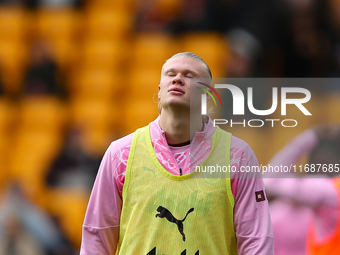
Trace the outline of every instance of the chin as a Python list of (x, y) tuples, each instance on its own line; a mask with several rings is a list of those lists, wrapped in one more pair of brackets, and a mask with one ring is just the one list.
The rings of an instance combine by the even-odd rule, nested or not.
[(165, 103), (167, 104), (162, 104), (163, 108), (171, 108), (186, 109), (186, 108), (190, 109), (190, 103), (176, 100), (170, 100), (172, 101)]

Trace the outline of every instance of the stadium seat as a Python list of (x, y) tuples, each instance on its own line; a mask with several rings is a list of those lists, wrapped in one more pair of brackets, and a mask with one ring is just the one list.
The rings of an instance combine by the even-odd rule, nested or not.
[(92, 40), (90, 39), (85, 42), (82, 48), (80, 56), (80, 65), (89, 68), (98, 68), (116, 70), (121, 71), (121, 69), (126, 68), (126, 58), (129, 53), (130, 49), (128, 42), (119, 40), (115, 41), (109, 40)]
[(1, 7), (0, 10), (0, 41), (15, 42), (22, 42), (25, 38), (26, 40), (27, 30), (27, 25), (28, 17), (24, 9), (19, 7)]
[(55, 189), (47, 191), (48, 197), (48, 203), (47, 208), (50, 213), (57, 218), (63, 231), (75, 247), (80, 247), (82, 228), (82, 226), (85, 214), (89, 196), (90, 195), (80, 190), (72, 189)]
[(59, 68), (64, 72), (69, 73), (70, 69), (74, 66), (79, 56), (79, 51), (78, 53), (77, 45), (75, 42), (67, 40), (58, 40), (60, 41), (55, 41), (51, 42), (51, 53), (53, 58), (56, 62), (57, 63)]
[(117, 130), (117, 127), (112, 126), (112, 116), (116, 116), (120, 119), (122, 109), (117, 109), (112, 103), (108, 101), (98, 100), (85, 100), (73, 100), (71, 108), (72, 114), (72, 124), (79, 127), (83, 129), (85, 134), (85, 145), (88, 151), (90, 151), (93, 153), (103, 153), (108, 146), (111, 141), (111, 134)]
[(136, 129), (149, 124), (152, 121), (158, 116), (158, 108), (156, 103), (148, 99), (142, 98), (138, 100), (135, 98), (131, 98), (127, 100), (124, 106), (124, 115), (122, 119), (123, 123), (123, 127), (124, 135), (128, 134), (135, 131)]
[(54, 97), (50, 96), (34, 96), (24, 98), (21, 103), (20, 122), (21, 128), (31, 131), (44, 131), (59, 132), (63, 129), (68, 116), (67, 115), (66, 106), (58, 99)]
[(4, 90), (9, 93), (19, 92), (21, 88), (24, 75), (24, 69), (27, 63), (28, 59), (28, 52), (27, 45), (21, 42), (0, 42), (0, 71), (1, 78), (4, 84)]
[(0, 97), (0, 133), (2, 134), (7, 132), (12, 118), (13, 110), (10, 103), (6, 98), (2, 97)]
[(131, 35), (133, 23), (133, 18), (131, 14), (127, 12), (114, 9), (109, 9), (101, 8), (99, 9), (92, 9), (88, 11), (85, 17), (85, 22), (84, 26), (85, 34), (85, 39), (91, 39), (98, 40), (96, 39), (109, 40), (121, 40), (126, 38)]
[(44, 9), (42, 8), (37, 10), (36, 25), (36, 30), (38, 38), (46, 39), (52, 41), (58, 41), (73, 40), (79, 31), (79, 18), (77, 13), (75, 10), (66, 8), (67, 9)]
[[(181, 8), (182, 3), (183, 4), (181, 0), (160, 0), (162, 1), (157, 1), (158, 9), (159, 11), (165, 15), (172, 16), (172, 17), (177, 14), (178, 14)], [(143, 0), (140, 0), (141, 4), (145, 4)]]
[(170, 58), (174, 54), (179, 52), (180, 46), (178, 40), (173, 38), (170, 36), (163, 33), (141, 33), (136, 35), (134, 42), (133, 61), (131, 64), (136, 68), (149, 68), (157, 70), (160, 72), (161, 68), (164, 63), (166, 59)]
[(222, 34), (210, 32), (204, 33), (195, 32), (197, 33), (188, 33), (183, 36), (183, 51), (189, 51), (201, 56), (210, 67), (215, 78), (221, 78), (225, 77), (225, 68), (226, 62), (229, 58), (228, 45), (226, 40)]
[(86, 147), (87, 147), (89, 152), (93, 155), (95, 155), (99, 157), (102, 157), (112, 141), (113, 141), (114, 134), (114, 130), (108, 129), (110, 128), (101, 129), (95, 128), (97, 129), (90, 130), (86, 133), (85, 140)]
[(156, 69), (134, 69), (131, 71), (129, 91), (129, 96), (136, 99), (144, 99), (152, 101), (158, 93), (158, 86), (160, 82), (161, 69), (161, 65)]
[(44, 177), (46, 172), (49, 167), (52, 160), (62, 145), (62, 141), (60, 133), (56, 132), (44, 131), (21, 129), (12, 143), (12, 148), (9, 160), (9, 167), (11, 179), (21, 184), (25, 191), (31, 198), (36, 199), (40, 198), (39, 194), (44, 187)]
[(15, 106), (11, 104), (9, 100), (0, 96), (0, 170), (0, 194), (1, 192), (1, 187), (7, 183), (10, 179), (9, 170), (9, 162), (8, 160), (11, 153), (14, 132), (13, 131), (13, 124), (15, 123), (17, 114)]
[(132, 15), (134, 15), (134, 11), (136, 4), (136, 0), (114, 0), (116, 1), (108, 0), (87, 0), (85, 4), (86, 9), (89, 10), (102, 9), (120, 11), (128, 12)]
[(120, 74), (112, 70), (92, 69), (83, 69), (85, 70), (80, 70), (74, 74), (70, 82), (70, 94), (73, 99), (93, 100), (101, 100), (107, 102), (113, 100), (114, 96), (118, 96), (118, 92), (123, 91), (124, 87), (121, 83), (121, 78)]
[(111, 111), (110, 102), (106, 101), (105, 102), (99, 98), (100, 99), (86, 100), (83, 99), (73, 100), (71, 104), (71, 109), (72, 121), (76, 126), (80, 126), (85, 125), (85, 127), (95, 126), (99, 126), (100, 128), (104, 128), (108, 125), (110, 117)]
[(0, 132), (0, 170), (1, 168), (0, 175), (0, 195), (2, 190), (2, 188), (6, 183), (10, 181), (10, 177), (8, 164), (9, 164), (8, 160), (10, 152), (11, 141), (9, 136), (7, 132), (2, 132), (4, 131)]

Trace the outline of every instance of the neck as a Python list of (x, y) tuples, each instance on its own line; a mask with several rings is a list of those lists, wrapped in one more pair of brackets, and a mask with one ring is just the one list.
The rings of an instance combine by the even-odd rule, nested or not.
[(191, 141), (196, 132), (200, 132), (203, 128), (202, 117), (200, 113), (194, 114), (189, 112), (181, 111), (173, 111), (166, 109), (162, 109), (160, 116), (159, 124), (161, 128), (165, 133), (168, 144), (179, 144)]

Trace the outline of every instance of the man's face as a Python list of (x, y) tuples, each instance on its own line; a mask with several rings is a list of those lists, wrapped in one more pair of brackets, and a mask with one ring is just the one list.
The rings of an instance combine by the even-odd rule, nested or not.
[[(188, 57), (180, 56), (168, 60), (164, 65), (162, 69), (160, 85), (159, 86), (159, 97), (162, 107), (162, 108), (173, 107), (186, 108), (190, 109), (190, 95), (192, 99), (196, 99), (198, 108), (199, 108), (200, 101), (202, 90), (195, 88), (204, 86), (195, 82), (202, 78), (207, 78), (209, 77), (206, 66), (202, 62)], [(192, 102), (191, 107), (196, 106), (196, 103)]]

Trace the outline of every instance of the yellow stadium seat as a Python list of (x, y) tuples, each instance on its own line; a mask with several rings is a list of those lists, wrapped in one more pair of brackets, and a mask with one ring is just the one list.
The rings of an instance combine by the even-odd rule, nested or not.
[(76, 61), (78, 57), (78, 51), (77, 46), (74, 42), (67, 40), (61, 40), (57, 41), (51, 41), (51, 53), (52, 57), (56, 62), (61, 69), (62, 71), (66, 71), (66, 74), (69, 70), (69, 68), (72, 68)]
[(12, 143), (12, 150), (9, 159), (9, 167), (11, 179), (12, 179), (21, 184), (25, 191), (30, 197), (35, 198), (39, 197), (39, 194), (44, 187), (44, 177), (52, 161), (62, 144), (61, 134), (59, 132), (39, 131), (32, 131), (21, 129), (16, 138)]
[(115, 1), (109, 0), (87, 0), (85, 4), (85, 6), (86, 10), (90, 10), (90, 11), (98, 9), (99, 10), (105, 9), (108, 10), (123, 12), (128, 12), (132, 16), (134, 15), (134, 11), (136, 7), (136, 0), (113, 0)]
[(8, 164), (9, 152), (10, 150), (9, 149), (11, 145), (10, 140), (7, 133), (0, 131), (0, 170), (1, 168), (0, 175), (0, 194), (1, 192), (1, 187), (3, 187), (6, 183), (10, 181), (10, 178)]
[(10, 124), (12, 121), (13, 114), (14, 108), (9, 101), (9, 100), (3, 97), (0, 97), (0, 133), (4, 133), (8, 131)]
[(12, 151), (13, 130), (12, 129), (15, 123), (17, 114), (15, 106), (10, 103), (6, 98), (0, 98), (0, 187), (4, 186), (10, 179), (8, 163), (9, 164), (8, 160)]
[(127, 99), (124, 108), (124, 117), (122, 118), (123, 124), (123, 129), (125, 135), (135, 131), (136, 129), (149, 124), (152, 121), (158, 116), (158, 110), (157, 103), (155, 103), (150, 100), (143, 98), (138, 99), (131, 97), (128, 101)]
[(86, 130), (86, 128), (97, 127), (103, 129), (109, 128), (110, 119), (110, 115), (114, 113), (111, 112), (111, 102), (96, 99), (92, 100), (87, 100), (81, 99), (83, 100), (73, 100), (71, 106), (72, 122), (77, 126), (84, 126)]
[(89, 10), (86, 16), (85, 25), (85, 38), (111, 40), (120, 40), (126, 38), (131, 35), (133, 23), (133, 17), (130, 13), (120, 10), (99, 8), (101, 9), (93, 9)]
[(160, 66), (158, 69), (133, 69), (131, 72), (130, 85), (129, 90), (130, 88), (129, 96), (141, 99), (146, 99), (152, 101), (155, 97), (155, 95), (157, 99), (158, 90), (158, 86), (160, 82), (161, 68)]
[(210, 67), (214, 78), (221, 78), (225, 77), (225, 68), (226, 62), (229, 58), (228, 44), (225, 38), (222, 34), (216, 33), (200, 33), (198, 32), (194, 33), (188, 33), (183, 36), (183, 51), (189, 51), (201, 56)]
[(82, 51), (80, 55), (80, 65), (88, 68), (92, 67), (93, 68), (113, 69), (118, 70), (126, 68), (126, 59), (129, 54), (130, 50), (129, 43), (124, 41), (100, 40), (87, 40), (84, 45)]
[[(173, 16), (178, 14), (181, 9), (182, 4), (183, 4), (181, 0), (162, 0), (157, 2), (159, 12), (165, 14), (163, 15)], [(145, 4), (143, 0), (140, 0), (141, 4)]]
[(88, 194), (80, 190), (72, 189), (53, 189), (48, 192), (48, 211), (53, 215), (57, 217), (60, 223), (61, 227), (66, 234), (68, 238), (72, 242), (74, 246), (79, 248), (81, 240), (82, 226), (85, 214), (89, 196)]
[(178, 40), (173, 38), (170, 36), (163, 33), (141, 33), (136, 35), (134, 46), (133, 62), (130, 63), (136, 68), (151, 68), (156, 69), (160, 72), (162, 66), (166, 60), (179, 51), (179, 46)]
[(5, 91), (11, 93), (19, 92), (21, 88), (24, 76), (24, 70), (26, 66), (28, 59), (28, 50), (27, 45), (21, 42), (0, 42), (0, 69), (4, 87)]
[(25, 39), (27, 34), (27, 25), (28, 17), (24, 9), (23, 8), (13, 7), (1, 7), (0, 10), (0, 41), (19, 42)]
[(20, 124), (22, 128), (27, 130), (42, 131), (53, 131), (58, 132), (63, 129), (68, 116), (67, 117), (66, 107), (60, 100), (54, 97), (50, 96), (39, 96), (33, 97), (34, 96), (24, 98), (21, 103), (20, 118)]
[(75, 10), (66, 8), (67, 9), (44, 9), (42, 8), (37, 11), (36, 24), (36, 31), (39, 38), (47, 39), (53, 41), (62, 41), (75, 39), (75, 37), (77, 34), (79, 26), (79, 20), (77, 12)]
[(84, 140), (85, 143), (88, 151), (93, 155), (95, 155), (99, 157), (102, 157), (112, 141), (115, 139), (113, 139), (114, 133), (113, 135), (113, 130), (107, 129), (94, 129), (87, 133)]
[(108, 71), (99, 69), (86, 69), (75, 73), (73, 78), (71, 79), (70, 90), (72, 98), (82, 99), (87, 100), (94, 100), (92, 99), (101, 100), (107, 102), (113, 99), (114, 96), (118, 96), (118, 92), (123, 90), (124, 87), (121, 83), (122, 80), (119, 74), (112, 71)]
[(119, 119), (122, 114), (122, 110), (115, 107), (111, 102), (99, 100), (73, 100), (71, 108), (72, 110), (72, 122), (74, 126), (78, 126), (84, 131), (85, 137), (85, 146), (87, 150), (95, 154), (99, 154), (103, 153), (108, 146), (112, 140), (111, 134), (112, 134), (119, 128), (111, 125), (113, 124), (112, 119), (114, 115)]

